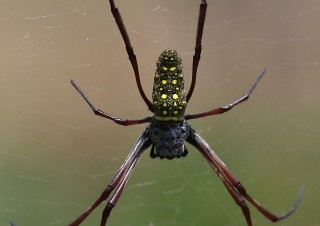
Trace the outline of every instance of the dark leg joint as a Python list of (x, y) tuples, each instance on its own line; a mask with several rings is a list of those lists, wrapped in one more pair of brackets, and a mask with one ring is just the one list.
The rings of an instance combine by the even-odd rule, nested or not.
[(250, 211), (248, 207), (244, 201), (242, 201), (239, 205), (241, 208), (244, 216), (247, 222), (247, 225), (249, 226), (253, 226), (250, 214)]
[(108, 185), (106, 189), (102, 192), (101, 196), (102, 200), (105, 200), (110, 194), (114, 188), (115, 187), (113, 187), (109, 185)]
[(101, 226), (105, 226), (108, 218), (109, 218), (110, 213), (114, 206), (114, 204), (108, 202), (108, 203), (104, 210), (103, 211), (101, 222), (100, 226), (101, 224)]
[(243, 195), (247, 194), (245, 189), (239, 181), (238, 184), (236, 186), (237, 189), (241, 195)]

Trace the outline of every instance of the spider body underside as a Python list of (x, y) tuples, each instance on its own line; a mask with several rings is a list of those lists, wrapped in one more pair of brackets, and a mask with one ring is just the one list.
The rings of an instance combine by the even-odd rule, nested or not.
[(153, 158), (157, 157), (170, 159), (184, 157), (188, 154), (188, 152), (184, 145), (185, 140), (191, 135), (190, 131), (191, 127), (189, 123), (185, 120), (179, 121), (161, 121), (154, 118), (151, 122), (150, 126), (147, 127), (148, 134), (151, 141), (152, 141), (152, 145), (150, 155)]
[(185, 109), (187, 104), (184, 86), (184, 80), (182, 70), (182, 59), (175, 50), (169, 49), (163, 51), (159, 57), (156, 64), (156, 69), (154, 77), (153, 91), (152, 95), (153, 101), (154, 116), (148, 128), (150, 140), (153, 142), (150, 155), (153, 158), (157, 157), (170, 159), (182, 157), (186, 156), (188, 152), (184, 146), (184, 142), (190, 134), (190, 125), (184, 118)]
[(146, 96), (142, 87), (136, 57), (120, 13), (113, 0), (109, 0), (111, 11), (124, 41), (131, 65), (133, 69), (138, 89), (141, 96), (150, 111), (154, 113), (154, 116), (136, 120), (118, 118), (96, 108), (76, 83), (72, 79), (71, 83), (81, 95), (96, 115), (109, 119), (120, 125), (126, 126), (146, 123), (150, 123), (138, 139), (128, 156), (116, 174), (95, 202), (82, 214), (69, 225), (74, 226), (78, 225), (89, 216), (92, 211), (112, 194), (112, 195), (103, 211), (100, 225), (105, 226), (111, 211), (116, 204), (133, 170), (141, 155), (147, 148), (151, 147), (150, 157), (157, 158), (155, 157), (170, 159), (184, 157), (189, 153), (185, 146), (185, 141), (191, 144), (200, 152), (210, 165), (229, 193), (237, 205), (241, 208), (248, 226), (253, 225), (250, 215), (250, 211), (245, 201), (245, 199), (251, 203), (260, 213), (273, 222), (281, 220), (292, 214), (297, 208), (302, 196), (303, 189), (301, 189), (293, 206), (290, 210), (280, 215), (276, 215), (267, 210), (248, 194), (241, 183), (227, 167), (219, 157), (207, 143), (191, 126), (187, 120), (225, 113), (237, 105), (248, 99), (258, 83), (265, 74), (266, 70), (262, 70), (257, 79), (247, 93), (232, 103), (198, 114), (185, 115), (186, 106), (192, 95), (196, 83), (197, 69), (200, 60), (202, 45), (202, 38), (203, 30), (206, 14), (207, 4), (206, 0), (201, 0), (198, 22), (198, 26), (196, 38), (195, 51), (193, 58), (192, 73), (192, 79), (189, 91), (185, 92), (181, 58), (174, 49), (168, 49), (162, 52), (157, 61), (152, 95), (152, 103)]

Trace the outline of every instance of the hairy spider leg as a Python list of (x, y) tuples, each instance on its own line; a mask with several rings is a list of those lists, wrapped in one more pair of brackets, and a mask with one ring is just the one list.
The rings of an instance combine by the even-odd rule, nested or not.
[(136, 83), (138, 87), (139, 92), (141, 96), (151, 112), (153, 112), (153, 106), (151, 102), (146, 96), (141, 84), (138, 66), (137, 59), (132, 46), (128, 35), (124, 24), (122, 18), (118, 9), (115, 5), (114, 0), (109, 0), (111, 9), (111, 11), (116, 22), (119, 30), (121, 34), (126, 47), (126, 50), (134, 72), (136, 80)]
[(133, 159), (127, 171), (121, 181), (119, 185), (110, 199), (104, 209), (103, 212), (101, 220), (101, 226), (105, 226), (109, 217), (110, 213), (117, 203), (123, 191), (123, 190), (131, 175), (137, 162), (138, 162), (140, 157), (142, 153), (147, 147), (145, 148), (140, 150), (140, 151)]
[[(105, 200), (108, 198), (112, 191), (116, 188), (116, 193), (119, 189), (122, 185), (121, 192), (123, 188), (125, 184), (126, 183), (122, 184), (126, 177), (126, 181), (128, 180), (132, 170), (133, 170), (133, 167), (143, 151), (147, 149), (151, 144), (147, 131), (144, 131), (138, 139), (131, 151), (122, 165), (113, 178), (109, 183), (105, 189), (98, 198), (89, 208), (70, 224), (68, 225), (71, 226), (77, 226), (81, 224), (90, 214), (91, 212)], [(120, 197), (121, 193), (120, 191), (120, 196), (118, 193), (118, 198)], [(105, 216), (105, 222), (106, 220), (107, 216), (106, 218)], [(111, 210), (112, 209), (110, 209), (109, 214)]]
[(71, 83), (84, 99), (90, 107), (94, 113), (94, 114), (107, 119), (111, 120), (120, 125), (127, 126), (145, 123), (147, 122), (151, 122), (152, 117), (148, 117), (141, 119), (136, 120), (124, 119), (119, 118), (111, 115), (101, 110), (96, 108), (84, 93), (76, 83), (72, 80), (71, 79)]
[(243, 187), (241, 183), (227, 167), (219, 157), (200, 135), (195, 132), (194, 133), (194, 140), (201, 144), (202, 148), (208, 150), (212, 158), (212, 161), (214, 161), (219, 169), (221, 170), (226, 177), (237, 190), (240, 194), (242, 196), (246, 198), (255, 208), (259, 210), (262, 214), (273, 222), (275, 222), (283, 219), (291, 215), (297, 208), (301, 200), (303, 191), (303, 186), (300, 190), (297, 197), (295, 202), (292, 208), (286, 212), (280, 215), (277, 215), (273, 214), (264, 208), (253, 198), (247, 193), (245, 188)]
[(216, 108), (212, 110), (206, 112), (188, 115), (185, 115), (185, 119), (187, 120), (205, 117), (208, 116), (220, 114), (224, 113), (230, 110), (235, 106), (249, 99), (253, 91), (259, 82), (265, 74), (266, 73), (266, 69), (263, 69), (260, 73), (255, 82), (247, 93), (232, 103), (225, 105), (226, 106)]
[(187, 141), (198, 149), (211, 166), (225, 186), (230, 194), (233, 198), (236, 203), (240, 206), (245, 217), (247, 222), (248, 226), (253, 226), (250, 215), (250, 211), (242, 197), (246, 198), (258, 211), (271, 221), (274, 222), (284, 219), (291, 215), (297, 208), (302, 198), (303, 188), (300, 189), (298, 196), (292, 208), (286, 212), (280, 215), (276, 215), (272, 213), (266, 209), (262, 206), (248, 194), (242, 184), (226, 166), (223, 162), (210, 147), (207, 143), (199, 134), (192, 130), (190, 136)]
[(203, 31), (206, 15), (207, 4), (206, 0), (202, 0), (201, 4), (200, 5), (198, 21), (197, 30), (196, 41), (195, 48), (195, 52), (193, 57), (192, 72), (192, 79), (190, 87), (188, 93), (186, 97), (186, 101), (189, 102), (196, 84), (197, 70), (199, 62), (201, 57), (202, 43), (202, 39)]

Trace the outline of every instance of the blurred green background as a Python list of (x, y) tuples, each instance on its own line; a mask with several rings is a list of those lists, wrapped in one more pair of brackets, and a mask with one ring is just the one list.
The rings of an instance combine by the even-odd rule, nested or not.
[[(0, 225), (7, 225), (11, 219), (17, 226), (34, 225), (67, 225), (94, 201), (120, 166), (139, 135), (147, 125), (123, 127), (95, 116), (70, 84), (69, 79), (74, 78), (98, 108), (123, 118), (140, 118), (151, 115), (138, 93), (133, 74), (124, 46), (106, 0), (17, 1), (0, 1)], [(305, 189), (303, 200), (297, 211), (289, 218), (276, 224), (280, 226), (320, 226), (319, 213), (319, 137), (320, 29), (320, 0), (308, 1), (288, 0), (279, 1), (247, 0), (243, 1), (229, 0), (209, 0), (203, 42), (203, 51), (198, 73), (198, 80), (194, 94), (187, 108), (187, 113), (197, 113), (231, 102), (246, 92), (262, 68), (266, 67), (268, 71), (250, 100), (222, 116), (194, 120), (190, 123), (208, 142), (247, 188), (248, 192), (267, 208), (279, 214), (291, 207), (302, 184)], [(141, 159), (118, 204), (114, 209), (109, 220), (110, 225), (131, 226), (206, 226), (212, 225), (227, 226), (246, 225), (242, 212), (230, 197), (202, 156), (189, 145), (189, 154), (187, 158), (178, 160), (151, 160), (147, 152)], [(198, 14), (199, 1), (188, 0), (174, 1), (120, 0), (115, 2), (120, 9), (138, 58), (143, 86), (150, 98), (156, 59), (165, 48), (175, 48), (182, 55), (187, 88), (190, 83), (192, 58)], [(264, 226), (273, 225), (250, 205), (254, 225)], [(100, 206), (82, 225), (99, 225), (102, 210)]]

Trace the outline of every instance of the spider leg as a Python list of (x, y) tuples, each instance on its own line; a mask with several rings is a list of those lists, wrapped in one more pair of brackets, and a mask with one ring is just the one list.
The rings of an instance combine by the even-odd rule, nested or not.
[(222, 107), (219, 107), (215, 109), (205, 112), (196, 114), (188, 115), (185, 116), (186, 121), (187, 120), (191, 119), (200, 118), (213, 115), (221, 114), (226, 112), (230, 110), (235, 106), (247, 100), (249, 100), (248, 99), (259, 82), (265, 74), (266, 73), (266, 69), (263, 69), (260, 73), (255, 82), (252, 86), (247, 93), (237, 100), (232, 103), (226, 105)]
[(103, 211), (101, 222), (100, 226), (105, 226), (108, 218), (110, 214), (112, 209), (114, 208), (118, 201), (122, 193), (124, 188), (132, 173), (136, 164), (140, 158), (141, 152), (139, 153), (137, 153), (130, 165), (126, 173), (122, 179), (119, 186), (117, 188), (105, 207)]
[(250, 211), (247, 205), (244, 200), (241, 196), (235, 189), (230, 182), (219, 168), (211, 155), (209, 149), (203, 147), (203, 143), (197, 139), (197, 135), (193, 130), (193, 135), (190, 136), (187, 140), (188, 142), (197, 148), (204, 157), (215, 172), (235, 202), (242, 210), (244, 216), (246, 220), (248, 226), (253, 226), (250, 214)]
[(192, 79), (191, 83), (190, 88), (186, 97), (186, 101), (188, 102), (189, 101), (191, 97), (196, 83), (197, 71), (198, 66), (201, 56), (202, 44), (202, 37), (203, 31), (206, 15), (207, 4), (206, 0), (202, 0), (200, 6), (198, 21), (197, 30), (196, 41), (195, 48), (195, 52), (193, 57), (192, 74)]
[(76, 83), (72, 80), (71, 79), (71, 83), (84, 99), (90, 107), (94, 113), (94, 114), (113, 121), (118, 124), (125, 126), (140, 124), (144, 123), (149, 122), (151, 121), (152, 117), (148, 117), (141, 119), (136, 120), (122, 119), (111, 115), (96, 108), (84, 93)]
[(115, 5), (114, 0), (109, 0), (112, 13), (122, 37), (125, 44), (127, 53), (133, 69), (134, 71), (136, 82), (140, 94), (146, 104), (151, 112), (155, 112), (153, 110), (153, 105), (150, 101), (146, 96), (141, 84), (139, 72), (138, 65), (136, 57), (128, 35), (124, 24), (122, 18), (118, 9)]
[(301, 200), (303, 189), (300, 189), (298, 196), (292, 208), (288, 211), (280, 215), (276, 215), (272, 213), (266, 209), (262, 206), (247, 193), (245, 189), (240, 182), (227, 167), (218, 156), (210, 147), (206, 142), (200, 135), (195, 132), (194, 131), (189, 141), (193, 145), (202, 153), (212, 166), (217, 168), (219, 173), (219, 178), (221, 173), (223, 174), (223, 178), (226, 178), (238, 192), (241, 196), (245, 198), (261, 213), (267, 218), (273, 222), (281, 220), (291, 215), (297, 208)]
[[(137, 161), (138, 158), (144, 150), (148, 148), (151, 144), (151, 141), (149, 140), (148, 133), (147, 131), (144, 131), (140, 137), (138, 139), (133, 148), (120, 168), (113, 178), (109, 183), (105, 189), (98, 198), (89, 208), (70, 224), (68, 225), (71, 226), (77, 226), (81, 224), (90, 214), (96, 207), (100, 205), (100, 203), (107, 199), (111, 193), (118, 185), (120, 181), (120, 183), (119, 187), (120, 187), (124, 179), (128, 173), (132, 167)], [(119, 188), (115, 189), (118, 190)]]

